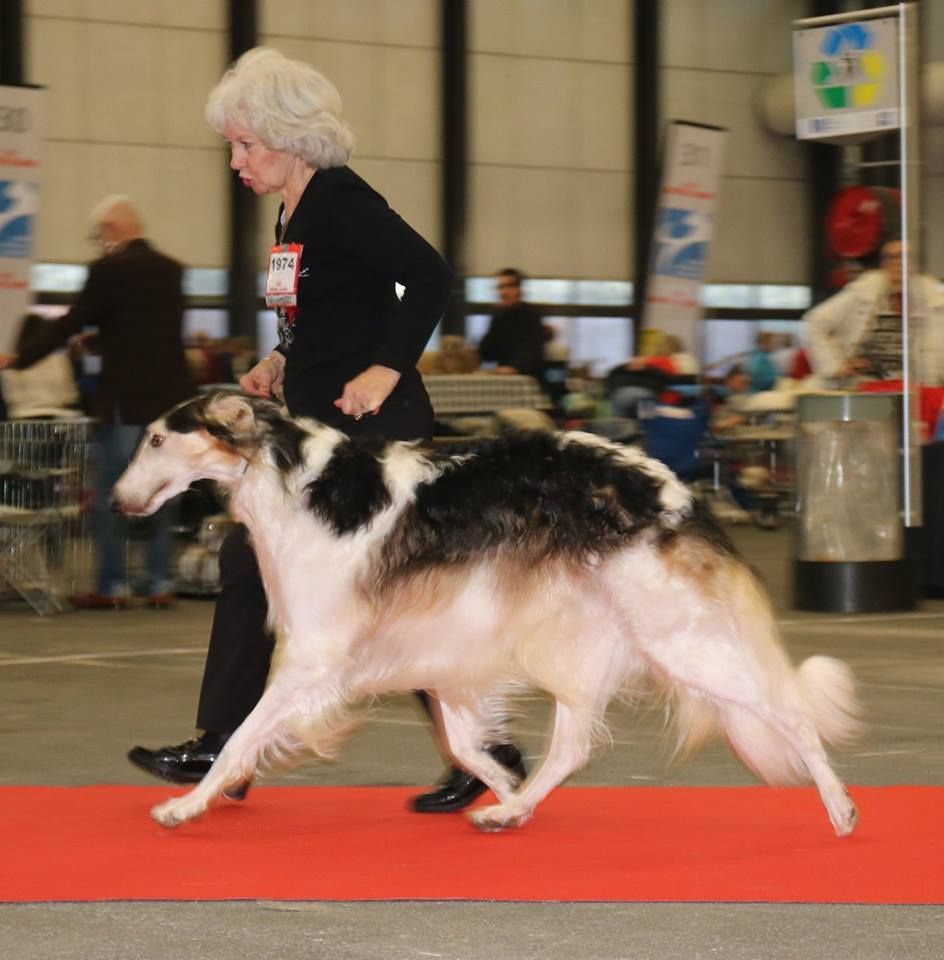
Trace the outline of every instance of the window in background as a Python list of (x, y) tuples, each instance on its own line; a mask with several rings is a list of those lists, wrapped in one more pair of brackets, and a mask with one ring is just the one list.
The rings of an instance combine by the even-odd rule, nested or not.
[(466, 340), (470, 343), (477, 346), (481, 341), (487, 332), (491, 317), (487, 314), (468, 314), (466, 317)]
[(183, 288), (185, 296), (226, 296), (228, 289), (228, 281), (227, 270), (220, 268), (190, 268), (184, 270)]
[(225, 309), (217, 308), (185, 309), (183, 331), (185, 341), (193, 338), (196, 334), (201, 333), (212, 339), (223, 339), (228, 337), (228, 313)]
[(793, 285), (707, 284), (702, 289), (701, 302), (705, 307), (724, 308), (749, 308), (803, 310), (808, 309), (811, 304), (811, 288), (807, 286)]
[(701, 326), (701, 334), (702, 370), (711, 375), (723, 375), (730, 366), (743, 361), (755, 344), (759, 325), (756, 321), (724, 319), (705, 319)]
[[(81, 264), (39, 262), (31, 266), (31, 290), (40, 293), (75, 293), (83, 289), (88, 273), (88, 266)], [(221, 268), (188, 268), (184, 270), (183, 287), (186, 296), (225, 296), (228, 288), (227, 271)]]
[(569, 347), (569, 362), (571, 366), (587, 366), (592, 376), (602, 377), (615, 366), (626, 361), (632, 354), (631, 322), (625, 317), (587, 316), (563, 318), (547, 317), (547, 322), (559, 329), (558, 324), (564, 320), (567, 325), (567, 343)]
[(257, 356), (262, 357), (267, 355), (278, 343), (277, 318), (275, 312), (267, 309), (257, 312)]
[(773, 332), (790, 336), (792, 348), (799, 346), (800, 327), (797, 321), (787, 320), (768, 320), (758, 321), (734, 319), (705, 319), (702, 324), (702, 364), (707, 373), (714, 375), (723, 375), (731, 365), (743, 362), (754, 347), (760, 332)]
[[(632, 303), (633, 293), (633, 284), (625, 281), (604, 281), (530, 278), (525, 280), (523, 287), (524, 299), (530, 302), (546, 304), (574, 304), (608, 306), (624, 306)], [(466, 281), (466, 300), (470, 303), (498, 303), (498, 297), (495, 277), (468, 277)]]
[(49, 305), (33, 304), (28, 306), (29, 312), (39, 315), (48, 320), (54, 320), (65, 315), (69, 310), (68, 306), (62, 305)]
[(79, 291), (83, 288), (88, 271), (87, 266), (76, 264), (47, 263), (34, 263), (31, 268), (31, 288), (34, 292), (63, 293), (74, 293)]

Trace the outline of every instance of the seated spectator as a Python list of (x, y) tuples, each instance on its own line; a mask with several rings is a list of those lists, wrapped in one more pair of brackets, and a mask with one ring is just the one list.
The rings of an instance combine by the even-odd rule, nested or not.
[(746, 372), (750, 380), (750, 392), (759, 392), (771, 390), (783, 376), (783, 372), (774, 359), (772, 354), (778, 347), (779, 335), (770, 331), (762, 331), (758, 334), (755, 347), (748, 357), (746, 363)]
[(724, 377), (720, 402), (713, 408), (710, 419), (710, 427), (713, 433), (721, 434), (733, 428), (745, 424), (748, 419), (745, 409), (745, 404), (752, 390), (751, 377), (744, 367), (736, 364), (729, 369)]
[(625, 363), (611, 370), (606, 378), (604, 390), (610, 402), (615, 416), (633, 418), (637, 416), (639, 402), (661, 396), (668, 403), (674, 399), (665, 395), (668, 387), (681, 379), (691, 379), (697, 365), (691, 356), (681, 352), (681, 341), (676, 337), (650, 327), (640, 333), (640, 353)]
[(500, 304), (493, 314), (488, 330), (479, 345), (479, 354), (483, 362), (496, 364), (496, 373), (531, 375), (544, 386), (545, 356), (545, 344), (552, 336), (553, 332), (545, 328), (540, 311), (532, 305), (524, 301), (522, 287), (524, 275), (516, 269), (509, 268), (498, 272), (497, 282)]

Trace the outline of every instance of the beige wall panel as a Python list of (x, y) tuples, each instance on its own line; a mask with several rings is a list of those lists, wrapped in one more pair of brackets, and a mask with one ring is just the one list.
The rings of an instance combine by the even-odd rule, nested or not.
[(173, 0), (173, 2), (150, 3), (150, 5), (158, 8), (156, 14), (160, 18), (156, 22), (169, 26), (225, 32), (227, 28), (228, 15), (226, 0)]
[(628, 273), (629, 183), (623, 173), (594, 173), (551, 170), (528, 170), (477, 165), (471, 171), (470, 236), (467, 269), (470, 275), (489, 274), (504, 266), (517, 266), (533, 276), (544, 277), (624, 278)]
[(203, 119), (204, 99), (225, 68), (222, 36), (209, 31), (172, 30), (66, 20), (37, 18), (28, 21), (28, 78), (48, 88), (47, 137), (64, 139), (211, 145), (216, 140)]
[(86, 137), (88, 112), (92, 106), (86, 94), (89, 70), (88, 45), (88, 28), (86, 24), (70, 20), (28, 19), (25, 24), (26, 42), (26, 76), (29, 82), (46, 87), (45, 103), (46, 137), (58, 139), (78, 139)]
[(88, 81), (84, 94), (87, 103), (86, 118), (86, 135), (88, 139), (114, 142), (155, 144), (160, 142), (164, 92), (161, 88), (160, 51), (161, 30), (119, 24), (89, 23), (87, 27), (87, 42), (95, 54), (88, 59)]
[(440, 158), (441, 144), (439, 109), (439, 77), (441, 56), (437, 49), (378, 48), (373, 59), (373, 70), (375, 74), (375, 106), (371, 122), (377, 126), (378, 149), (375, 153), (380, 156), (423, 159)]
[(129, 0), (28, 0), (26, 7), (27, 14), (31, 16), (66, 17), (87, 20), (94, 20), (191, 28), (223, 30), (226, 25), (226, 9), (224, 0)]
[(100, 199), (111, 193), (127, 193), (138, 205), (147, 224), (149, 236), (167, 252), (193, 266), (215, 266), (226, 262), (226, 182), (219, 171), (224, 162), (217, 151), (173, 149), (128, 145), (51, 142), (47, 146), (47, 164), (38, 229), (37, 260), (57, 262), (87, 262), (95, 253), (87, 241), (89, 212)]
[(793, 20), (807, 15), (805, 0), (661, 0), (662, 65), (750, 72), (781, 73), (792, 69), (791, 25)]
[(305, 37), (414, 46), (435, 46), (439, 41), (438, 0), (260, 0), (260, 34), (274, 39), (284, 37)]
[(76, 18), (84, 16), (86, 0), (26, 0), (25, 11), (27, 17), (42, 16)]
[(922, 5), (922, 32), (921, 41), (924, 46), (924, 56), (927, 61), (939, 61), (944, 60), (944, 4), (933, 1)]
[(471, 59), (471, 125), (470, 154), (474, 162), (486, 163), (618, 170), (627, 168), (629, 151), (629, 68), (625, 65), (595, 64), (563, 60), (522, 59), (502, 56), (474, 55)]
[(597, 279), (624, 279), (633, 272), (632, 224), (634, 216), (633, 198), (628, 173), (588, 172), (580, 175), (573, 241), (575, 262), (580, 269), (563, 275)]
[(926, 125), (922, 132), (922, 149), (925, 163), (924, 172), (928, 178), (944, 176), (944, 126), (934, 126)]
[(944, 279), (944, 177), (944, 175), (934, 175), (926, 178), (924, 184), (924, 239), (925, 249), (923, 253), (926, 272), (940, 279)]
[(434, 50), (413, 49), (283, 38), (278, 40), (278, 48), (286, 55), (312, 64), (338, 87), (344, 106), (344, 116), (357, 136), (357, 154), (362, 156), (431, 159), (440, 156), (438, 101), (439, 52)]
[(147, 212), (150, 235), (169, 253), (190, 267), (218, 267), (228, 262), (229, 214), (227, 164), (226, 155), (222, 151), (195, 149), (148, 150), (147, 164), (142, 172), (157, 182), (150, 188), (154, 205)]
[(767, 80), (766, 76), (678, 69), (661, 70), (664, 94), (664, 117), (718, 125), (727, 128), (724, 163), (724, 175), (801, 179), (806, 176), (805, 147), (793, 138), (776, 136), (767, 132), (757, 118), (754, 102), (758, 89)]
[(84, 263), (93, 257), (94, 249), (86, 240), (89, 231), (88, 214), (94, 202), (91, 196), (99, 197), (103, 194), (90, 187), (85, 169), (84, 146), (76, 143), (51, 141), (45, 144), (43, 181), (37, 225), (35, 259), (41, 261)]
[(809, 228), (807, 188), (804, 182), (725, 179), (722, 185), (715, 235), (712, 241), (707, 270), (708, 283), (808, 283), (808, 246)]
[(214, 146), (219, 144), (219, 137), (207, 124), (204, 117), (204, 106), (209, 93), (219, 80), (226, 68), (223, 38), (217, 34), (200, 31), (178, 31), (162, 30), (157, 33), (157, 69), (160, 87), (159, 142), (163, 144)]
[(474, 51), (539, 57), (584, 59), (598, 61), (624, 62), (630, 60), (632, 47), (630, 4), (633, 0), (475, 0), (470, 5), (470, 48)]
[[(924, 140), (922, 150), (926, 175), (922, 184), (923, 196), (923, 242), (926, 248), (923, 252), (925, 268), (931, 275), (944, 279), (944, 126), (926, 126), (922, 132)], [(924, 52), (927, 62), (944, 62), (944, 3), (933, 2), (922, 5), (923, 27), (921, 41), (925, 48)]]

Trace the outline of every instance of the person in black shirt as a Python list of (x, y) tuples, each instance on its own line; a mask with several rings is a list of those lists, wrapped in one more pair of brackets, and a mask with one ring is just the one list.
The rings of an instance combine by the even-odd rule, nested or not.
[(522, 287), (524, 275), (516, 269), (508, 268), (497, 273), (497, 287), (501, 304), (492, 316), (488, 331), (478, 346), (481, 361), (498, 364), (495, 372), (533, 376), (543, 387), (545, 367), (544, 349), (549, 336), (538, 308), (524, 301)]
[[(231, 145), (231, 165), (245, 186), (257, 195), (280, 194), (282, 201), (269, 260), (265, 299), (278, 313), (279, 345), (240, 379), (241, 388), (254, 396), (282, 396), (291, 415), (313, 417), (354, 437), (377, 436), (387, 439), (430, 439), (434, 415), (416, 364), (447, 303), (454, 277), (438, 253), (388, 206), (386, 200), (346, 165), (353, 148), (353, 136), (341, 118), (341, 98), (331, 83), (309, 65), (288, 59), (276, 51), (259, 47), (243, 55), (226, 73), (208, 99), (206, 119)], [(225, 540), (220, 553), (221, 592), (217, 602), (197, 714), (201, 735), (182, 744), (155, 750), (135, 746), (128, 759), (144, 771), (173, 782), (194, 782), (203, 778), (228, 738), (250, 712), (263, 692), (275, 641), (266, 629), (267, 606), (258, 566), (241, 525)], [(422, 813), (461, 809), (486, 790), (483, 783), (453, 767), (438, 790), (414, 798), (412, 807)], [(495, 757), (516, 771), (522, 770), (520, 754), (511, 743), (492, 746)], [(395, 283), (406, 288), (399, 300)], [(428, 696), (419, 694), (428, 710)]]

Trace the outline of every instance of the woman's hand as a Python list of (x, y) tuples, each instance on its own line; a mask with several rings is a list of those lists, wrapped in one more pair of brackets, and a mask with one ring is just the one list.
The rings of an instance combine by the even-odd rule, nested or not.
[(373, 365), (346, 384), (341, 397), (334, 401), (334, 405), (345, 414), (359, 419), (366, 414), (376, 414), (399, 381), (401, 374), (393, 369), (380, 365)]
[(280, 356), (270, 355), (265, 357), (249, 371), (240, 378), (239, 385), (244, 392), (253, 396), (269, 398), (276, 394), (283, 380), (284, 368), (284, 359)]

